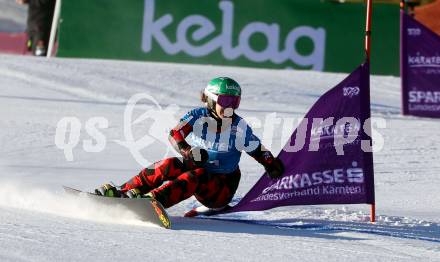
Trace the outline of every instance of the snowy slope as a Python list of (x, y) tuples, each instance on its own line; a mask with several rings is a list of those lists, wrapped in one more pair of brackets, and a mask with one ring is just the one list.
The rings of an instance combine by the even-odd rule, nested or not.
[(27, 9), (27, 5), (21, 5), (17, 4), (15, 0), (0, 0), (0, 32), (24, 32), (26, 29)]
[[(70, 199), (62, 194), (61, 185), (68, 185), (86, 190), (108, 181), (121, 183), (138, 173), (141, 167), (127, 149), (114, 141), (124, 139), (124, 112), (127, 100), (135, 94), (142, 92), (151, 95), (164, 109), (173, 104), (177, 112), (174, 119), (166, 117), (160, 121), (170, 129), (180, 116), (190, 108), (200, 105), (198, 93), (212, 77), (226, 75), (236, 79), (243, 87), (244, 93), (239, 113), (245, 117), (255, 117), (261, 120), (269, 113), (276, 112), (279, 117), (302, 117), (319, 96), (343, 79), (347, 75), (300, 71), (255, 69), (191, 65), (71, 59), (46, 59), (0, 55), (0, 213), (0, 261), (60, 261), (127, 259), (161, 261), (190, 260), (233, 261), (323, 261), (411, 261), (415, 260), (440, 261), (440, 173), (440, 164), (437, 160), (440, 155), (440, 122), (436, 120), (400, 116), (400, 79), (392, 77), (372, 77), (372, 116), (386, 118), (387, 128), (380, 131), (385, 141), (384, 147), (374, 155), (378, 222), (374, 225), (368, 223), (369, 207), (365, 205), (343, 206), (289, 207), (261, 212), (228, 215), (234, 219), (254, 219), (262, 223), (269, 221), (272, 225), (258, 225), (234, 222), (186, 219), (180, 216), (198, 203), (192, 198), (170, 209), (174, 230), (164, 230), (135, 220), (130, 215), (120, 216), (118, 210), (105, 210), (85, 201)], [(80, 135), (80, 144), (73, 149), (74, 161), (69, 162), (54, 142), (57, 122), (68, 115), (79, 118), (83, 126)], [(103, 117), (109, 120), (109, 127), (103, 131), (108, 143), (101, 153), (84, 152), (82, 141), (90, 138), (83, 127), (90, 117)], [(262, 174), (262, 168), (245, 154), (241, 160), (242, 180), (236, 196), (243, 196)], [(163, 142), (155, 142), (142, 152), (151, 161), (160, 160), (166, 153)], [(277, 154), (284, 142), (279, 131), (275, 133), (271, 149)], [(136, 137), (143, 136), (150, 126), (144, 121), (133, 130)], [(135, 111), (141, 113), (152, 104), (147, 104)], [(261, 136), (263, 129), (254, 126), (254, 131)]]

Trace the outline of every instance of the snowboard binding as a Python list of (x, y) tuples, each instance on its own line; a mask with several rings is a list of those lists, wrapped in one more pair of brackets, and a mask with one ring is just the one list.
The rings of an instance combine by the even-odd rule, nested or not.
[(95, 189), (94, 193), (97, 195), (108, 197), (124, 197), (124, 194), (115, 186), (111, 184), (105, 184)]

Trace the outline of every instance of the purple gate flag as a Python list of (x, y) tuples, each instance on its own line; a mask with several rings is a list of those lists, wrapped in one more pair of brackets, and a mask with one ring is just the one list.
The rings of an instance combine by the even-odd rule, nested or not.
[(405, 115), (411, 115), (425, 117), (440, 118), (440, 36), (436, 34), (410, 16), (401, 11), (401, 70), (402, 92), (402, 113)]
[[(278, 179), (271, 179), (265, 174), (260, 179), (238, 204), (226, 212), (251, 211), (264, 210), (281, 206), (296, 205), (374, 203), (374, 192), (373, 157), (371, 152), (364, 152), (361, 148), (361, 143), (371, 145), (371, 137), (364, 132), (364, 121), (370, 117), (369, 78), (369, 63), (364, 63), (339, 84), (320, 97), (307, 114), (277, 157), (285, 164), (285, 171), (282, 177)], [(297, 137), (305, 137), (304, 147), (293, 150)], [(316, 118), (329, 119), (333, 121), (319, 125), (320, 121)], [(343, 147), (343, 154), (338, 154), (337, 149)], [(365, 124), (371, 130), (370, 121)], [(312, 144), (318, 145), (311, 151)], [(352, 122), (346, 121), (350, 117)]]

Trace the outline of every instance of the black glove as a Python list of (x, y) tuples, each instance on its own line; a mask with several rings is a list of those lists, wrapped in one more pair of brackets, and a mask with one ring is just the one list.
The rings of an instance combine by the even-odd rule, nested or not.
[(284, 166), (283, 162), (279, 159), (278, 158), (274, 158), (272, 162), (265, 168), (266, 171), (268, 176), (273, 179), (274, 179), (278, 178), (282, 176), (284, 172)]
[(184, 150), (182, 153), (183, 156), (185, 160), (189, 161), (195, 165), (198, 166), (200, 166), (207, 162), (209, 158), (208, 152), (204, 149), (199, 147), (193, 147), (188, 150)]
[(209, 157), (207, 150), (197, 147), (195, 147), (191, 149), (190, 154), (192, 161), (193, 161), (198, 165), (200, 165), (205, 163), (208, 161)]

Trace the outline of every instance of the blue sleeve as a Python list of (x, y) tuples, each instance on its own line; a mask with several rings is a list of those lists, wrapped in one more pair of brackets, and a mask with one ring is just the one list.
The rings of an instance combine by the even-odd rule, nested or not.
[(194, 126), (194, 124), (198, 119), (202, 117), (207, 116), (207, 109), (205, 108), (197, 108), (193, 109), (184, 115), (180, 120), (180, 122), (185, 122), (192, 126)]
[(245, 137), (245, 150), (247, 153), (252, 155), (252, 153), (259, 149), (261, 146), (261, 142), (259, 138), (254, 134), (252, 128), (248, 125), (247, 125)]

